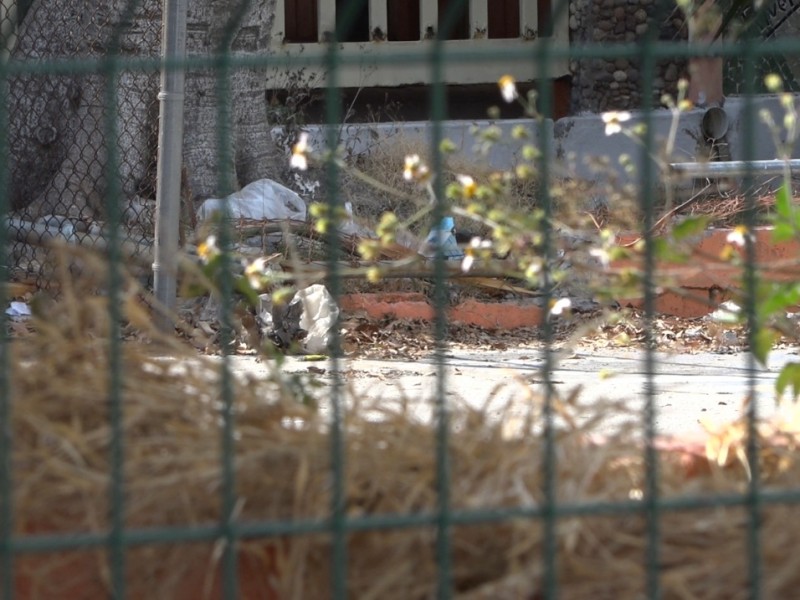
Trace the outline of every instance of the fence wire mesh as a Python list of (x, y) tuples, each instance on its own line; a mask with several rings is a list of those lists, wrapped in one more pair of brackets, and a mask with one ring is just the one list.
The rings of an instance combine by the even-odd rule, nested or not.
[[(800, 3), (789, 1), (779, 1), (760, 6), (750, 6), (739, 15), (741, 26), (751, 30), (750, 35), (760, 40), (791, 39), (795, 38), (800, 30)], [(800, 89), (798, 79), (800, 68), (796, 57), (790, 56), (774, 55), (761, 57), (757, 62), (756, 72), (760, 77), (755, 89), (760, 92), (767, 92), (762, 83), (765, 75), (772, 73), (780, 75), (787, 84), (787, 88), (793, 91)], [(732, 94), (743, 93), (745, 89), (743, 75), (744, 62), (742, 57), (731, 57), (727, 59), (725, 82), (727, 91)]]
[[(103, 248), (107, 244), (106, 175), (109, 142), (103, 129), (107, 110), (104, 94), (105, 74), (90, 71), (67, 72), (36, 74), (22, 71), (8, 77), (10, 214), (9, 219), (11, 277), (18, 281), (29, 281), (43, 288), (52, 277), (52, 265), (45, 246), (54, 237), (89, 247)], [(141, 2), (127, 23), (119, 27), (122, 3), (104, 3), (94, 7), (80, 2), (59, 2), (45, 8), (7, 3), (18, 8), (6, 14), (7, 50), (14, 60), (41, 64), (58, 60), (99, 59), (107, 54), (116, 32), (120, 37), (119, 52), (121, 57), (158, 57), (160, 46), (161, 16), (159, 2)], [(120, 199), (126, 240), (145, 255), (153, 241), (158, 101), (158, 74), (152, 71), (128, 70), (119, 74), (116, 112), (119, 116), (118, 138), (112, 142), (123, 151), (115, 168), (121, 179), (122, 193)], [(15, 12), (18, 23), (10, 24)]]
[[(778, 73), (786, 90), (795, 90), (800, 41), (777, 35), (795, 16), (793, 2), (773, 3), (744, 34), (711, 44), (685, 31), (687, 6), (656, 0), (533, 2), (423, 1), (407, 16), (391, 1), (206, 0), (189, 7), (188, 59), (163, 68), (186, 70), (186, 130), (181, 204), (182, 293), (202, 288), (201, 303), (184, 297), (169, 336), (151, 326), (153, 305), (146, 286), (155, 236), (162, 5), (155, 0), (1, 2), (0, 128), (3, 282), (1, 303), (25, 297), (36, 317), (32, 327), (6, 316), (0, 361), (0, 590), (2, 598), (549, 598), (791, 597), (800, 571), (792, 552), (797, 501), (796, 431), (761, 429), (761, 360), (786, 323), (766, 327), (766, 303), (777, 313), (798, 304), (800, 293), (791, 275), (773, 289), (762, 281), (754, 233), (765, 218), (755, 191), (766, 189), (753, 172), (744, 177), (724, 268), (735, 267), (744, 343), (743, 418), (700, 448), (670, 449), (659, 431), (659, 374), (671, 358), (658, 353), (657, 308), (665, 284), (659, 266), (681, 262), (664, 247), (707, 220), (684, 220), (663, 236), (675, 199), (661, 162), (657, 128), (662, 93), (678, 95), (695, 59), (727, 61), (728, 92), (742, 94), (736, 132), (742, 161), (755, 161), (762, 137), (756, 106), (767, 73)], [(354, 67), (372, 75), (389, 69), (408, 79), (409, 66), (419, 71), (430, 120), (423, 157), (408, 155), (405, 169), (432, 224), (444, 223), (453, 211), (476, 217), (497, 243), (487, 254), (477, 236), (460, 247), (459, 261), (449, 261), (437, 231), (426, 262), (387, 265), (398, 244), (381, 241), (377, 261), (362, 261), (350, 247), (378, 242), (338, 226), (353, 217), (346, 190), (351, 157), (338, 152), (345, 123), (357, 105), (340, 89)], [(240, 375), (234, 356), (244, 343), (260, 346), (264, 316), (243, 301), (270, 302), (271, 344), (284, 351), (303, 336), (277, 326), (294, 318), (291, 306), (276, 300), (285, 286), (320, 282), (339, 301), (351, 276), (373, 281), (377, 271), (428, 294), (431, 382), (420, 399), (403, 396), (394, 408), (356, 396), (342, 321), (336, 312), (324, 346), (326, 366), (286, 372), (283, 353), (264, 353), (263, 372)], [(640, 290), (642, 355), (635, 409), (619, 401), (590, 407), (555, 381), (564, 283), (610, 277), (608, 248), (594, 246), (608, 227), (601, 213), (630, 200), (638, 233), (615, 283)], [(488, 418), (497, 389), (467, 405), (453, 401), (450, 355), (454, 285), (490, 254), (526, 257), (509, 272), (487, 272), (484, 278), (535, 296), (543, 317), (533, 378), (508, 377), (529, 412)], [(518, 135), (537, 142), (508, 174), (485, 173), (485, 187), (449, 172), (446, 130), (459, 76), (467, 83), (501, 82), (501, 93), (532, 103)], [(573, 159), (560, 153), (551, 118), (564, 100), (562, 65), (570, 65), (572, 108), (619, 111), (599, 119), (584, 145), (596, 172), (616, 172), (595, 139), (625, 132), (635, 144), (637, 175), (600, 190), (566, 171)], [(324, 121), (316, 130), (317, 186), (288, 170), (313, 158), (304, 144), (281, 148), (294, 114), (274, 133), (266, 116), (281, 114), (269, 77), (273, 70), (324, 72)], [(234, 213), (230, 202), (202, 223), (194, 216), (204, 200), (225, 196), (268, 175), (317, 198), (313, 223), (262, 219)], [(590, 242), (561, 222), (572, 193), (598, 204)], [(523, 188), (517, 236), (489, 194), (503, 186)], [(798, 233), (792, 190), (773, 184), (771, 211), (790, 220), (788, 238)], [(636, 427), (607, 436), (590, 426), (615, 411), (631, 415)], [(509, 89), (500, 77), (521, 65), (536, 73)], [(703, 115), (697, 147), (724, 139)], [(377, 194), (396, 195), (403, 182), (372, 182)], [(786, 374), (783, 387), (800, 389), (797, 365)], [(581, 252), (595, 257), (586, 274), (576, 268)], [(705, 3), (717, 24), (729, 8)], [(494, 120), (479, 142), (499, 136)], [(279, 277), (266, 268), (277, 258), (284, 266)], [(500, 61), (505, 70), (475, 75)], [(521, 185), (535, 171), (535, 187)], [(395, 52), (373, 51), (396, 42)]]

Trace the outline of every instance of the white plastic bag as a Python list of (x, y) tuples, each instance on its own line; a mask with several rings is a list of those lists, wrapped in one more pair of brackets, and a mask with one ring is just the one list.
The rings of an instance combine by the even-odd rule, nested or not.
[(345, 235), (352, 235), (364, 238), (375, 238), (376, 236), (373, 231), (356, 222), (353, 211), (352, 203), (348, 201), (343, 205), (348, 219), (339, 223), (338, 227), (340, 232)]
[(300, 327), (307, 332), (302, 342), (305, 351), (312, 354), (319, 354), (326, 353), (329, 345), (331, 331), (337, 320), (339, 313), (339, 309), (331, 295), (323, 285), (317, 283), (297, 292), (291, 303), (302, 302), (303, 310), (300, 322)]
[(306, 204), (298, 194), (286, 187), (270, 179), (262, 179), (253, 182), (224, 199), (207, 199), (199, 207), (197, 214), (199, 221), (208, 219), (216, 212), (221, 212), (223, 208), (223, 203), (227, 204), (230, 217), (234, 219), (275, 220), (291, 219), (305, 222), (307, 211)]

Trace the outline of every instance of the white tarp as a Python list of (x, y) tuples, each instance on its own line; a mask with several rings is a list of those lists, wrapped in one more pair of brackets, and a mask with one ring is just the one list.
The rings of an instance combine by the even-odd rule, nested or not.
[(198, 219), (202, 221), (223, 210), (223, 204), (227, 204), (228, 214), (232, 219), (278, 220), (284, 220), (288, 219), (302, 221), (306, 220), (307, 208), (305, 202), (298, 194), (286, 187), (272, 180), (262, 179), (253, 182), (224, 199), (207, 199), (200, 206), (197, 212)]

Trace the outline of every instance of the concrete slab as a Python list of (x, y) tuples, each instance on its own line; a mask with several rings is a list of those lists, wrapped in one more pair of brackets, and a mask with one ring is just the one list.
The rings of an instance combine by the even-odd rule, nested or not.
[[(654, 150), (645, 154), (640, 142), (622, 134), (605, 136), (605, 126), (600, 115), (588, 114), (560, 119), (554, 125), (554, 141), (557, 158), (570, 160), (571, 170), (576, 177), (596, 183), (599, 190), (616, 178), (618, 183), (638, 183), (647, 156), (660, 157), (673, 124), (673, 114), (665, 109), (656, 109), (649, 118), (654, 136)], [(718, 151), (728, 160), (767, 160), (781, 157), (775, 143), (785, 144), (787, 134), (783, 126), (785, 111), (777, 95), (757, 95), (749, 102), (745, 96), (727, 98), (722, 109), (726, 119), (724, 136), (716, 142)], [(708, 109), (700, 108), (681, 113), (675, 131), (673, 153), (667, 158), (671, 162), (702, 161), (708, 152), (702, 125)], [(762, 112), (767, 113), (778, 128), (774, 136), (760, 116)], [(628, 155), (636, 169), (629, 172), (618, 162), (621, 155)], [(634, 112), (625, 126), (630, 127), (637, 123), (645, 122), (645, 114)], [(777, 181), (778, 177), (754, 177), (754, 184), (760, 186)], [(794, 158), (800, 157), (800, 140), (795, 140), (790, 154)], [(609, 159), (607, 167), (599, 170), (593, 167), (602, 156)], [(653, 175), (660, 180), (660, 168), (653, 157)], [(691, 188), (692, 181), (680, 185)], [(748, 131), (747, 122), (752, 122), (752, 126)]]
[[(787, 134), (783, 126), (785, 111), (777, 95), (762, 94), (752, 97), (750, 103), (744, 95), (727, 98), (723, 107), (697, 108), (680, 114), (674, 133), (674, 148), (669, 157), (661, 158), (673, 125), (673, 115), (668, 109), (656, 107), (647, 119), (654, 131), (654, 148), (646, 153), (640, 142), (624, 134), (606, 135), (602, 115), (589, 113), (544, 122), (553, 177), (578, 179), (594, 185), (587, 193), (589, 200), (606, 200), (609, 186), (615, 190), (628, 183), (638, 185), (646, 159), (652, 161), (654, 177), (660, 181), (662, 171), (655, 157), (662, 162), (689, 162), (706, 160), (711, 150), (702, 125), (709, 110), (722, 115), (724, 136), (713, 143), (713, 151), (726, 160), (766, 160), (780, 158), (775, 142), (785, 145)], [(495, 169), (512, 169), (519, 163), (523, 144), (530, 143), (543, 148), (539, 123), (531, 119), (485, 120), (448, 120), (441, 125), (442, 137), (452, 141), (462, 158), (486, 164)], [(400, 141), (409, 148), (418, 147), (420, 153), (431, 146), (432, 127), (429, 121), (398, 123), (354, 123), (338, 129), (342, 145), (350, 157), (370, 152), (377, 144), (396, 144)], [(309, 134), (312, 147), (324, 148), (327, 140), (326, 126), (310, 125), (304, 128)], [(490, 126), (496, 128), (501, 140), (489, 149), (478, 133)], [(758, 176), (752, 182), (759, 188), (769, 185), (776, 187), (780, 179), (773, 176)], [(510, 134), (516, 126), (526, 127), (530, 140), (514, 140)], [(774, 136), (761, 118), (761, 112), (769, 114), (777, 129)], [(625, 127), (645, 121), (644, 113), (634, 112)], [(675, 186), (679, 192), (695, 190), (695, 182), (690, 180)], [(619, 159), (623, 155), (628, 155), (634, 168), (631, 172), (621, 165)], [(800, 159), (800, 138), (793, 145), (791, 156)], [(277, 127), (272, 133), (277, 139), (285, 133)], [(740, 184), (743, 178), (730, 178), (731, 183)], [(599, 164), (604, 157), (608, 163)], [(754, 125), (748, 129), (748, 121)]]
[[(756, 392), (758, 416), (768, 417), (778, 413), (773, 384), (783, 364), (800, 359), (795, 350), (776, 350), (767, 369), (749, 369), (746, 353), (730, 354), (703, 353), (672, 355), (657, 353), (654, 398), (657, 431), (662, 435), (694, 435), (704, 432), (702, 424), (730, 422), (742, 414), (743, 401), (752, 389)], [(520, 348), (503, 351), (448, 350), (443, 369), (447, 402), (488, 410), (511, 428), (519, 426), (531, 409), (540, 406), (543, 395), (543, 354), (536, 348)], [(646, 393), (647, 378), (643, 352), (631, 349), (613, 349), (593, 350), (582, 348), (555, 361), (551, 379), (558, 396), (564, 398), (579, 387), (579, 398), (590, 406), (609, 400), (620, 401), (629, 414), (610, 414), (602, 426), (610, 430), (626, 422), (640, 428)], [(437, 365), (433, 356), (415, 361), (343, 359), (340, 365), (344, 394), (350, 404), (356, 397), (380, 407), (407, 407), (410, 415), (423, 421), (431, 420), (437, 392)], [(330, 360), (310, 363), (297, 358), (288, 358), (283, 367), (287, 372), (305, 372), (310, 367), (326, 370), (318, 379), (329, 385), (332, 380)], [(270, 366), (251, 357), (234, 357), (232, 363), (234, 372), (257, 376), (266, 374)], [(321, 410), (327, 411), (330, 387), (325, 386), (319, 392)]]

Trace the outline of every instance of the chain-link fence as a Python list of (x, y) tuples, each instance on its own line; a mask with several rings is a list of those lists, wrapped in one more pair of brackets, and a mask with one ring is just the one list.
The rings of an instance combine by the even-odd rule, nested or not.
[[(798, 586), (794, 517), (799, 503), (796, 416), (764, 423), (765, 363), (775, 344), (792, 341), (794, 322), (786, 313), (800, 302), (795, 274), (797, 246), (761, 256), (757, 224), (774, 223), (783, 244), (796, 240), (800, 219), (788, 184), (774, 185), (765, 210), (749, 184), (761, 130), (756, 103), (764, 78), (758, 65), (787, 65), (770, 90), (791, 89), (800, 42), (744, 37), (712, 46), (662, 36), (662, 24), (683, 27), (672, 2), (598, 2), (593, 27), (616, 34), (614, 43), (570, 43), (568, 2), (422, 2), (406, 15), (394, 1), (196, 0), (189, 9), (188, 59), (163, 68), (187, 70), (183, 188), (184, 226), (194, 224), (195, 202), (227, 193), (292, 165), (324, 190), (325, 203), (314, 207), (307, 223), (231, 218), (227, 206), (191, 232), (178, 274), (181, 294), (201, 296), (206, 317), (187, 323), (177, 313), (169, 335), (153, 327), (154, 302), (139, 280), (153, 261), (162, 7), (156, 0), (2, 2), (4, 56), (0, 65), (0, 186), (6, 226), (0, 234), (6, 267), (1, 303), (22, 297), (35, 315), (32, 324), (6, 316), (0, 356), (0, 598), (16, 598), (651, 598), (789, 598)], [(381, 192), (411, 203), (434, 224), (446, 223), (409, 252), (395, 219), (385, 216), (363, 235), (342, 197), (341, 180), (352, 167), (337, 149), (345, 116), (339, 81), (358, 81), (358, 72), (423, 84), (430, 120), (421, 150), (407, 152), (392, 183), (358, 175)], [(742, 100), (734, 139), (746, 164), (735, 222), (720, 248), (685, 254), (684, 244), (702, 237), (713, 215), (687, 216), (675, 202), (669, 164), (686, 107), (680, 64), (701, 55), (739, 60)], [(430, 340), (411, 391), (401, 389), (407, 363), (381, 375), (396, 395), (374, 397), (379, 378), (350, 360), (351, 346), (396, 330), (391, 319), (357, 326), (358, 337), (344, 339), (345, 319), (330, 305), (323, 345), (292, 360), (261, 343), (268, 316), (274, 333), (296, 316), (286, 292), (320, 283), (339, 302), (350, 278), (426, 289), (422, 311), (430, 326), (413, 337)], [(528, 372), (493, 380), (486, 369), (456, 399), (452, 391), (470, 363), (451, 364), (453, 289), (466, 279), (538, 311), (537, 343), (512, 356)], [(711, 255), (711, 268), (729, 275), (730, 290), (711, 286), (702, 302), (716, 308), (721, 293), (738, 301), (714, 321), (713, 341), (742, 340), (744, 363), (716, 378), (658, 352), (662, 291), (692, 295), (671, 277)], [(582, 401), (582, 390), (560, 388), (559, 351), (596, 319), (618, 325), (623, 300), (639, 301), (641, 326), (619, 330), (612, 343), (638, 335), (637, 380), (624, 379), (625, 400)], [(514, 121), (515, 164), (468, 174), (449, 163), (454, 145), (444, 134), (449, 99), (470, 93), (464, 85), (499, 81), (498, 102), (522, 103), (525, 117)], [(641, 99), (640, 112), (596, 115), (582, 138), (585, 163), (609, 177), (606, 187), (570, 172), (574, 159), (556, 142), (584, 125), (570, 120), (555, 137), (552, 117), (566, 71), (601, 60), (612, 98)], [(660, 375), (669, 370), (676, 379), (697, 373), (697, 395), (731, 383), (744, 408), (734, 422), (697, 440), (664, 436), (658, 422)], [(268, 72), (314, 67), (324, 73), (325, 122), (286, 153), (276, 149), (268, 121)], [(280, 237), (274, 256), (245, 254), (240, 239)], [(452, 216), (477, 223), (472, 239), (450, 247)], [(787, 392), (800, 390), (800, 367), (789, 358), (776, 383)], [(479, 161), (504, 132), (493, 120), (476, 137)], [(584, 302), (598, 312), (571, 330), (559, 320)], [(775, 122), (795, 131), (794, 96), (778, 95), (776, 102), (791, 118)], [(707, 334), (690, 329), (677, 333), (691, 353)], [(602, 156), (619, 137), (633, 144), (611, 160)], [(505, 362), (509, 345), (492, 341), (490, 361)], [(295, 251), (303, 234), (322, 250), (313, 256)], [(624, 213), (627, 240), (609, 218), (615, 210)], [(278, 346), (282, 352), (302, 338), (297, 326)], [(589, 388), (613, 376), (600, 362)], [(33, 293), (19, 283), (57, 289), (56, 297)], [(654, 88), (679, 95), (658, 108)], [(262, 351), (245, 370), (234, 355)], [(663, 140), (656, 124), (666, 114), (667, 135)], [(694, 124), (714, 131), (703, 115)]]
[[(749, 6), (742, 10), (732, 22), (733, 29), (737, 24), (749, 30), (748, 34), (760, 40), (793, 39), (797, 35), (800, 24), (799, 3), (788, 1), (776, 1), (757, 6)], [(756, 69), (760, 77), (757, 89), (762, 92), (766, 91), (760, 83), (765, 75), (776, 72), (785, 80), (789, 89), (796, 91), (800, 88), (798, 77), (800, 73), (796, 58), (789, 56), (769, 56), (760, 59)], [(743, 63), (740, 57), (729, 57), (726, 62), (725, 87), (727, 92), (731, 94), (743, 93)]]
[[(105, 198), (107, 194), (106, 170), (108, 142), (104, 127), (108, 109), (104, 95), (105, 76), (90, 71), (76, 72), (68, 70), (43, 74), (17, 72), (8, 77), (9, 119), (9, 184), (10, 196), (9, 231), (13, 240), (10, 253), (11, 279), (46, 286), (52, 273), (45, 245), (54, 237), (85, 246), (101, 248), (107, 243)], [(26, 64), (44, 64), (59, 60), (98, 60), (116, 47), (120, 57), (157, 57), (160, 46), (161, 18), (159, 2), (140, 3), (122, 30), (118, 26), (122, 8), (119, 2), (91, 6), (78, 2), (63, 2), (44, 8), (26, 3), (9, 2), (4, 22), (7, 55)], [(118, 171), (122, 188), (121, 207), (125, 238), (145, 256), (153, 241), (158, 102), (158, 73), (128, 70), (118, 73), (117, 116)]]

